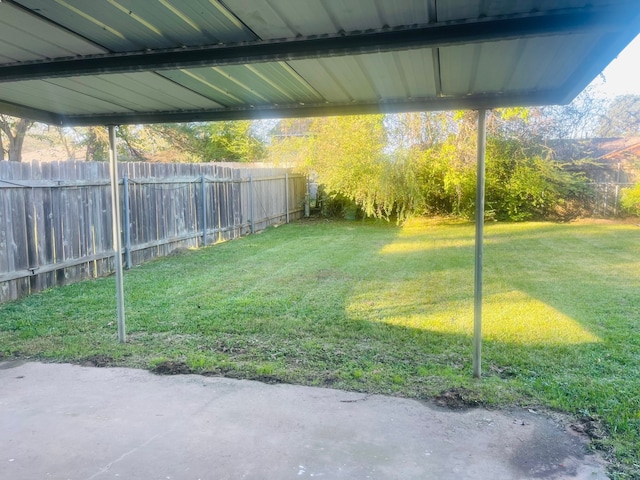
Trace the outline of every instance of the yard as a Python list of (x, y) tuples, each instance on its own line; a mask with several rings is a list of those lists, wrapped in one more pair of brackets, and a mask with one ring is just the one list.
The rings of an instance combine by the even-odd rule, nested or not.
[(568, 224), (532, 223), (487, 225), (485, 249), (483, 380), (471, 379), (471, 339), (473, 327), (473, 224), (421, 219), (400, 227), (380, 222), (303, 221), (196, 251), (184, 251), (125, 272), (125, 285), (128, 343), (117, 344), (114, 279), (108, 278), (57, 288), (0, 306), (0, 358), (31, 358), (57, 362), (67, 361), (99, 366), (126, 366), (152, 369), (160, 373), (195, 373), (322, 386), (424, 399), (432, 398), (451, 405), (483, 405), (495, 407), (514, 404), (562, 410), (574, 414), (597, 446), (612, 454), (618, 478), (639, 478), (640, 464), (640, 228), (635, 224), (587, 222)]

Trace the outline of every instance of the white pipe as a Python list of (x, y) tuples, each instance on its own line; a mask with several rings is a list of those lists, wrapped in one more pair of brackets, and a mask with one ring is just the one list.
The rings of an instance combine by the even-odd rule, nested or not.
[(473, 348), (473, 376), (479, 379), (481, 375), (482, 324), (482, 272), (484, 216), (485, 188), (485, 167), (486, 145), (486, 111), (483, 109), (478, 111), (477, 152), (477, 174), (475, 226), (475, 260), (474, 283), (474, 325)]
[(115, 257), (116, 290), (118, 325), (118, 338), (121, 343), (126, 343), (125, 317), (124, 304), (123, 269), (121, 231), (120, 207), (118, 179), (115, 125), (108, 126), (109, 140), (110, 173), (112, 202), (112, 216), (113, 246)]

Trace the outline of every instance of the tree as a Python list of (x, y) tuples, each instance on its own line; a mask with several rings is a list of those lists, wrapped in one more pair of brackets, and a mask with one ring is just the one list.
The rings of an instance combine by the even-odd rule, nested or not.
[(304, 125), (304, 131), (294, 128), (301, 123), (296, 120), (283, 120), (277, 128), (278, 134), (272, 139), (271, 157), (284, 163), (297, 166), (298, 170), (309, 175), (315, 175), (317, 180), (331, 197), (359, 205), (368, 216), (388, 217), (394, 205), (395, 192), (389, 178), (389, 160), (383, 151), (387, 141), (382, 115), (360, 115), (352, 116), (315, 118), (309, 123)]
[(536, 138), (541, 142), (547, 140), (589, 138), (593, 137), (604, 111), (606, 110), (606, 100), (597, 93), (594, 86), (589, 86), (582, 92), (568, 105), (550, 106), (531, 109), (527, 127), (528, 134)]
[[(315, 119), (303, 125), (297, 120), (285, 120), (280, 123), (270, 149), (272, 156), (298, 168), (301, 172), (314, 175), (331, 195), (354, 202), (360, 206), (366, 215), (387, 218), (395, 216), (399, 222), (412, 215), (451, 215), (472, 217), (475, 213), (477, 113), (467, 111), (399, 114), (385, 117), (378, 115)], [(528, 123), (534, 111), (529, 108), (496, 109), (487, 115), (487, 204), (489, 214), (500, 220), (520, 220), (569, 215), (577, 210), (566, 205), (585, 196), (586, 180), (578, 174), (567, 171), (551, 159), (549, 150), (528, 132)]]
[(179, 124), (165, 124), (145, 126), (145, 130), (160, 137), (170, 144), (172, 148), (176, 149), (193, 161), (209, 162), (214, 161), (241, 161), (248, 162), (262, 160), (266, 154), (266, 148), (263, 141), (254, 134), (251, 121), (224, 121), (220, 122)]
[(616, 97), (610, 105), (605, 115), (600, 118), (597, 130), (597, 134), (602, 137), (618, 137), (635, 136), (640, 135), (640, 95), (624, 95)]
[[(9, 161), (22, 162), (22, 149), (25, 136), (27, 132), (34, 122), (27, 119), (12, 117), (5, 115), (0, 115), (0, 146), (1, 153), (0, 160), (7, 158)], [(7, 141), (7, 146), (6, 151), (2, 137), (3, 133)], [(7, 153), (8, 157), (5, 157), (5, 152)]]

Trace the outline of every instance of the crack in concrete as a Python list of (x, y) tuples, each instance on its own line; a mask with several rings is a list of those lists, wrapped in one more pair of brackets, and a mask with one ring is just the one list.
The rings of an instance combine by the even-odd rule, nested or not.
[(104, 467), (87, 479), (88, 480), (92, 480), (100, 475), (107, 472), (113, 465), (121, 461), (128, 456), (145, 447), (151, 443), (163, 434), (157, 434), (152, 437), (137, 447), (123, 454), (118, 458), (109, 463)]

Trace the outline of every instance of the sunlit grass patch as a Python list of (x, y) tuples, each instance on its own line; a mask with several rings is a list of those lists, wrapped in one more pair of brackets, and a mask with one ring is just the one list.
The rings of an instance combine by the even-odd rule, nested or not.
[[(347, 307), (347, 312), (354, 320), (367, 321), (376, 321), (396, 326), (448, 334), (473, 336), (474, 311), (469, 301), (451, 301), (450, 292), (445, 290), (435, 294), (418, 288), (416, 282), (404, 282), (402, 292), (394, 294), (388, 285), (369, 285), (367, 293), (355, 297)], [(543, 302), (518, 291), (512, 291), (491, 295), (483, 300), (483, 339), (525, 345), (557, 345), (600, 342), (599, 338), (583, 327), (576, 321)]]
[(527, 345), (543, 344), (556, 345), (600, 342), (599, 338), (581, 325), (577, 320), (573, 319), (547, 304), (523, 292), (517, 290), (491, 295), (486, 298), (483, 307), (483, 337), (489, 340)]
[[(432, 251), (448, 247), (463, 248), (471, 247), (475, 244), (473, 235), (469, 235), (469, 223), (456, 220), (420, 218), (407, 219), (394, 241), (383, 246), (379, 253), (384, 254), (401, 254)], [(448, 229), (443, 229), (442, 225), (447, 225)]]

